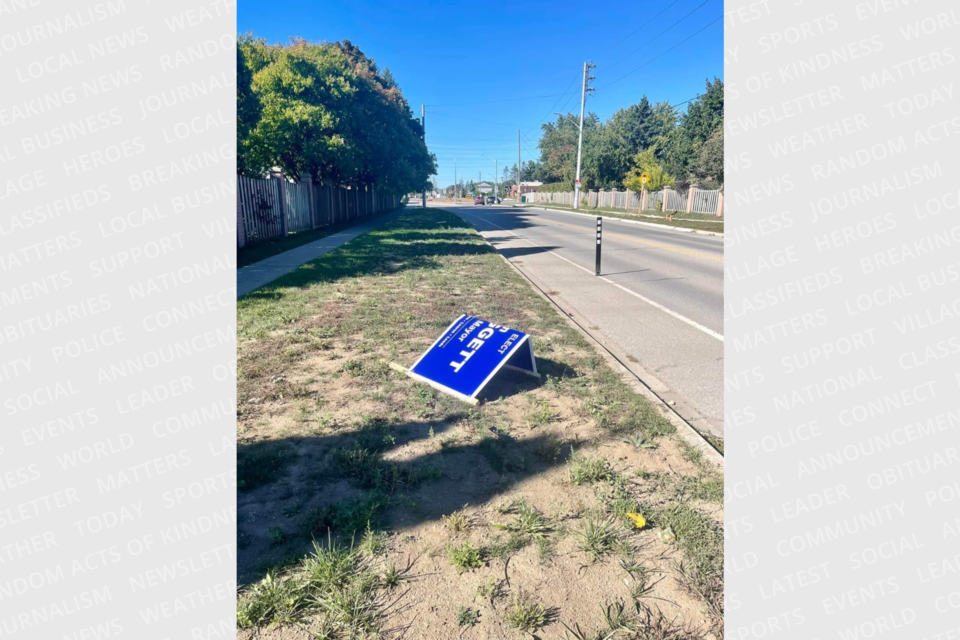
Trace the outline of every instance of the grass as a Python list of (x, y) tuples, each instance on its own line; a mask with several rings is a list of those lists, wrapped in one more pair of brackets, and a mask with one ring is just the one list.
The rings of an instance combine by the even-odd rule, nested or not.
[(481, 568), (484, 563), (482, 550), (469, 542), (465, 542), (457, 546), (448, 546), (447, 551), (447, 556), (450, 564), (456, 568), (458, 575), (476, 568)]
[(621, 544), (621, 537), (615, 520), (610, 517), (604, 519), (595, 516), (586, 518), (581, 528), (575, 532), (575, 539), (579, 548), (591, 556), (594, 562), (615, 552)]
[(547, 620), (547, 610), (524, 591), (520, 591), (512, 600), (505, 614), (504, 618), (507, 624), (522, 633), (533, 634), (544, 626)]
[(372, 524), (376, 523), (384, 508), (390, 504), (388, 497), (381, 491), (375, 490), (367, 493), (361, 497), (343, 501), (310, 510), (303, 521), (303, 532), (307, 537), (319, 535), (323, 537), (333, 532), (352, 538), (357, 532), (364, 530)]
[(512, 521), (504, 523), (493, 523), (496, 528), (510, 532), (535, 538), (543, 538), (553, 530), (552, 526), (539, 510), (525, 502), (521, 501), (511, 508), (509, 512), (515, 512), (516, 516)]
[(472, 520), (466, 511), (468, 505), (464, 505), (462, 509), (456, 511), (451, 514), (442, 516), (442, 520), (447, 528), (455, 535), (467, 531), (472, 525)]
[(589, 457), (579, 453), (572, 452), (569, 459), (569, 477), (572, 484), (577, 485), (588, 484), (611, 479), (614, 474), (609, 462), (605, 458), (599, 457)]
[(314, 619), (315, 637), (324, 638), (362, 637), (381, 630), (385, 615), (381, 592), (387, 588), (385, 581), (370, 568), (359, 550), (339, 545), (329, 538), (326, 547), (314, 542), (314, 551), (286, 574), (268, 572), (264, 579), (240, 592), (237, 605), (237, 624), (239, 628), (247, 628), (293, 624), (309, 618)]
[(297, 232), (290, 234), (283, 238), (278, 238), (250, 244), (237, 251), (237, 269), (273, 256), (323, 238), (374, 218), (368, 218), (361, 221), (356, 220), (317, 229)]
[[(625, 211), (605, 208), (582, 208), (576, 212), (593, 217), (600, 213), (605, 217), (646, 222), (679, 228), (693, 229), (717, 233), (724, 233), (724, 216), (718, 217), (708, 214), (677, 212), (672, 214), (673, 220), (667, 220), (663, 212), (657, 211), (643, 211), (642, 215)], [(531, 209), (557, 209), (574, 212), (571, 206), (551, 204), (547, 205), (532, 204), (518, 206)]]

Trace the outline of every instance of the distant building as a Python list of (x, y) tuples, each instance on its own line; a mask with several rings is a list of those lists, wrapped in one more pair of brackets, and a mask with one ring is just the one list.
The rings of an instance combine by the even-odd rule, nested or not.
[[(539, 181), (520, 181), (520, 193), (522, 194), (536, 192), (543, 183)], [(517, 188), (515, 184), (511, 188), (511, 195), (515, 197), (517, 194)]]
[(489, 183), (485, 182), (480, 182), (475, 185), (476, 190), (483, 194), (489, 193), (493, 191), (493, 185)]

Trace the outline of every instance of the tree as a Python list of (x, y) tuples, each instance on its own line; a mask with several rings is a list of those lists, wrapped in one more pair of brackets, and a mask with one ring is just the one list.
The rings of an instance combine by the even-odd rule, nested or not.
[[(715, 186), (722, 187), (724, 182), (724, 131), (722, 126), (717, 128), (701, 147), (695, 165), (694, 174), (706, 184), (702, 186)], [(716, 185), (710, 184), (712, 182), (718, 183)]]
[(326, 184), (379, 187), (395, 193), (416, 192), (436, 170), (435, 158), (422, 142), (422, 127), (413, 115), (392, 74), (380, 73), (376, 64), (348, 40), (338, 43), (312, 43), (296, 37), (286, 45), (269, 45), (248, 35), (240, 38), (238, 43), (253, 74), (251, 86), (262, 107), (259, 119), (247, 138), (245, 165), (239, 168), (251, 175), (262, 175), (277, 165), (288, 175), (296, 179), (309, 172)]
[(686, 136), (698, 146), (704, 142), (715, 132), (718, 127), (722, 127), (724, 116), (724, 96), (723, 81), (715, 77), (712, 82), (708, 79), (706, 83), (705, 93), (692, 102), (682, 120), (681, 125), (685, 132)]
[[(630, 170), (623, 182), (623, 186), (630, 190), (639, 191), (643, 188), (656, 192), (666, 186), (675, 187), (675, 178), (668, 173), (657, 159), (653, 147), (636, 155), (634, 159), (634, 166)], [(640, 178), (641, 174), (646, 174), (649, 179), (646, 185), (641, 185)]]
[(252, 82), (253, 74), (247, 63), (243, 47), (237, 46), (237, 77), (236, 81), (237, 101), (236, 109), (237, 117), (236, 133), (237, 141), (237, 157), (238, 169), (247, 167), (247, 142), (250, 131), (260, 119), (262, 109), (259, 99), (252, 89)]

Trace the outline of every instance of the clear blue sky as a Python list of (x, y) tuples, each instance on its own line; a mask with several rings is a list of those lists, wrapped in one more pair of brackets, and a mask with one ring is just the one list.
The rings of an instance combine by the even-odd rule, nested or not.
[[(427, 147), (438, 156), (438, 185), (453, 184), (455, 156), (458, 177), (492, 180), (496, 158), (500, 172), (517, 160), (517, 128), (522, 129), (522, 162), (538, 157), (539, 122), (554, 119), (553, 111), (579, 112), (581, 65), (586, 60), (594, 61), (597, 91), (588, 97), (586, 108), (605, 120), (617, 109), (636, 103), (645, 93), (651, 101), (682, 102), (703, 92), (705, 78), (723, 77), (723, 19), (710, 23), (723, 15), (723, 0), (659, 0), (597, 3), (562, 0), (493, 5), (471, 2), (387, 1), (325, 1), (291, 0), (278, 4), (238, 0), (238, 29), (277, 43), (295, 35), (314, 41), (351, 40), (382, 67), (390, 68), (418, 117), (421, 104), (427, 104)], [(623, 79), (618, 79), (661, 54), (659, 58)]]

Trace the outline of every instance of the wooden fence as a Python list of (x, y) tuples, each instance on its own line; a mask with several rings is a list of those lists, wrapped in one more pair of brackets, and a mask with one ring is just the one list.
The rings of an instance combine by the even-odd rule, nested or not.
[(249, 244), (285, 236), (291, 233), (362, 219), (398, 208), (401, 203), (401, 196), (385, 193), (373, 188), (350, 188), (316, 184), (309, 179), (294, 184), (283, 178), (260, 179), (237, 176), (237, 227), (238, 247), (242, 248)]
[[(603, 208), (642, 211), (682, 211), (723, 216), (723, 196), (721, 190), (711, 191), (691, 187), (685, 190), (666, 189), (655, 192), (643, 192), (607, 190), (585, 192), (581, 193), (581, 205), (591, 208)], [(568, 192), (536, 192), (523, 194), (524, 201), (529, 203), (573, 205), (574, 199), (574, 191)]]

